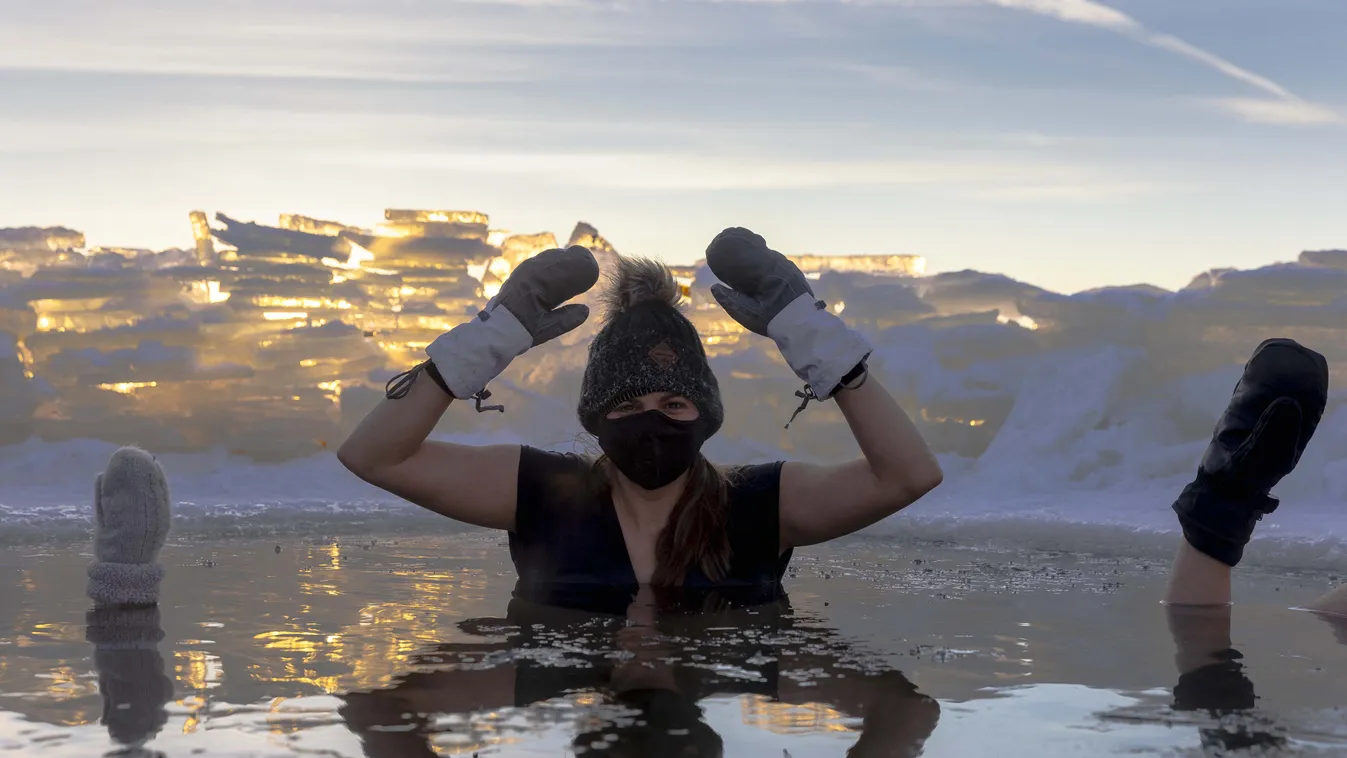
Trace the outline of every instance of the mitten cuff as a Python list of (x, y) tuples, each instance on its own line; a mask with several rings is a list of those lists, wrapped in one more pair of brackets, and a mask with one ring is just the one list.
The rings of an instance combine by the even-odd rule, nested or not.
[(483, 311), (475, 318), (441, 335), (425, 349), (454, 397), (461, 400), (471, 398), (481, 392), (489, 382), (505, 370), (513, 359), (533, 346), (533, 336), (505, 306)]
[(123, 608), (97, 608), (86, 613), (86, 640), (101, 649), (152, 649), (165, 637), (160, 622), (160, 613), (158, 605), (141, 607)]
[(1172, 506), (1179, 519), (1185, 540), (1198, 551), (1231, 567), (1238, 565), (1257, 524), (1263, 515), (1273, 512), (1278, 504), (1276, 498), (1255, 492), (1221, 489), (1206, 473), (1200, 472), (1194, 481), (1186, 485)]
[(842, 319), (826, 310), (812, 294), (806, 293), (795, 299), (779, 312), (767, 326), (768, 336), (774, 340), (787, 363), (801, 380), (806, 382), (817, 398), (824, 399), (830, 397), (838, 387), (843, 377), (869, 356), (873, 349), (861, 335), (846, 325)]
[(158, 603), (159, 587), (164, 575), (164, 568), (158, 563), (141, 564), (113, 563), (94, 561), (88, 568), (87, 594), (99, 607), (114, 606), (152, 605)]

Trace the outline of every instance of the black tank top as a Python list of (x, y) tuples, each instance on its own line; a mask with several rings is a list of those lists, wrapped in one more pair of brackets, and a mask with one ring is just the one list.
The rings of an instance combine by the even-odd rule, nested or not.
[[(515, 529), (509, 533), (509, 549), (520, 580), (520, 588), (562, 585), (619, 588), (623, 591), (638, 585), (612, 499), (596, 481), (591, 462), (581, 456), (551, 452), (524, 446), (520, 457)], [(694, 565), (685, 576), (685, 588), (756, 589), (778, 587), (793, 551), (779, 551), (779, 501), (781, 462), (737, 468), (729, 478), (728, 516), (727, 527), (731, 552), (729, 571), (724, 578), (713, 583)]]

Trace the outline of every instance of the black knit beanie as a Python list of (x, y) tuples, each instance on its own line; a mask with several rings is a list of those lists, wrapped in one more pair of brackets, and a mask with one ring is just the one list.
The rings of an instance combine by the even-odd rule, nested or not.
[(696, 404), (708, 438), (717, 432), (723, 423), (723, 410), (717, 381), (709, 366), (701, 340), (693, 324), (678, 310), (680, 291), (668, 267), (656, 261), (638, 258), (619, 258), (616, 270), (610, 273), (602, 301), (606, 307), (605, 324), (591, 343), (577, 411), (583, 428), (596, 435), (599, 423), (617, 404), (653, 392), (674, 392)]

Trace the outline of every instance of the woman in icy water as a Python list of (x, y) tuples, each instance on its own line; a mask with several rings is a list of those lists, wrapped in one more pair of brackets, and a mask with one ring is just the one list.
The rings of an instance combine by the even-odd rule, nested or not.
[(427, 349), (428, 360), (390, 383), (388, 395), (357, 427), (337, 453), (342, 463), (363, 480), (454, 520), (508, 531), (511, 554), (522, 582), (709, 587), (774, 585), (780, 580), (794, 548), (824, 542), (868, 526), (916, 501), (941, 482), (941, 469), (911, 420), (867, 369), (870, 345), (816, 299), (802, 271), (750, 230), (731, 228), (718, 235), (707, 248), (706, 264), (721, 282), (711, 290), (722, 307), (746, 329), (774, 340), (789, 367), (806, 383), (805, 398), (835, 399), (864, 455), (840, 466), (790, 462), (721, 469), (705, 459), (700, 447), (721, 428), (724, 409), (696, 327), (678, 310), (679, 289), (666, 266), (645, 259), (620, 259), (603, 296), (605, 323), (590, 346), (577, 410), (582, 427), (596, 436), (603, 455), (596, 460), (516, 445), (471, 446), (426, 440), (452, 400), (486, 399), (485, 386), (523, 352), (581, 326), (590, 313), (584, 304), (562, 304), (594, 287), (600, 271), (591, 251), (577, 246), (544, 252), (520, 265), (477, 317), (440, 336)]

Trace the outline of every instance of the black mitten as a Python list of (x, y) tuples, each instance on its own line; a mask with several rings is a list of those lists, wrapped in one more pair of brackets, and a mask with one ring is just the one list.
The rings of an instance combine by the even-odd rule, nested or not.
[(1173, 506), (1188, 542), (1199, 551), (1232, 567), (1237, 565), (1259, 519), (1276, 509), (1279, 501), (1268, 494), (1271, 488), (1294, 469), (1315, 431), (1325, 410), (1328, 386), (1327, 362), (1322, 355), (1289, 339), (1268, 339), (1257, 347), (1236, 386), (1231, 401), (1220, 418), (1194, 480), (1186, 486)]

